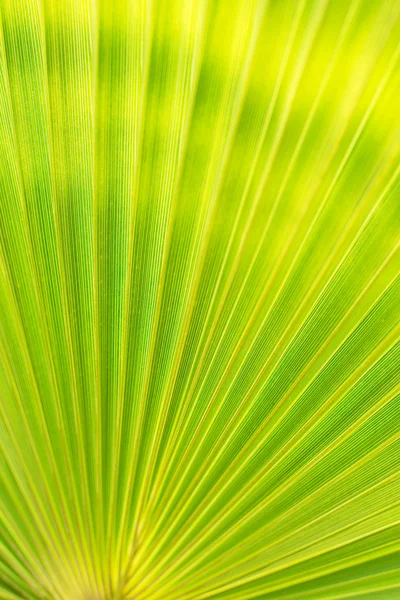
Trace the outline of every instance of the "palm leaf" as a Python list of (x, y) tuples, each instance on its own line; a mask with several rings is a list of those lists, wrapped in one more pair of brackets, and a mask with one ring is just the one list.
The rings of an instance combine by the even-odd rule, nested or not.
[(400, 74), (400, 3), (396, 0), (96, 0), (0, 0), (0, 393), (1, 399), (0, 598), (33, 600), (262, 598), (303, 600), (354, 598), (391, 600), (400, 596), (400, 276), (400, 123), (398, 105)]

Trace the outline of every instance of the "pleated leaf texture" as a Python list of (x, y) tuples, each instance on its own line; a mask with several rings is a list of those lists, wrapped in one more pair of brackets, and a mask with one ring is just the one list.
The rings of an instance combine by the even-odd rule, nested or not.
[(327, 599), (394, 600), (400, 597), (400, 1), (396, 0), (0, 0), (0, 524), (0, 596), (1, 600), (192, 600), (213, 599), (320, 600)]

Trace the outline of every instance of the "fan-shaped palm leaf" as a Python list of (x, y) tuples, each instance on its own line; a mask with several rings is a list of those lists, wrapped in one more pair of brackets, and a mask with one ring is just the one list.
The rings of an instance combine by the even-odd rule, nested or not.
[(0, 0), (0, 389), (1, 497), (0, 596), (5, 600), (78, 600), (323, 599), (356, 598), (384, 600), (400, 598), (400, 265), (399, 242), (400, 208), (400, 2), (393, 0)]

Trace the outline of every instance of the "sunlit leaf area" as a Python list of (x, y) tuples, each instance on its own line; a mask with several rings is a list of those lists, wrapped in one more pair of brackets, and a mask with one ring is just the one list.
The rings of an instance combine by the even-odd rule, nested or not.
[(264, 600), (400, 600), (400, 0), (0, 0), (0, 600)]

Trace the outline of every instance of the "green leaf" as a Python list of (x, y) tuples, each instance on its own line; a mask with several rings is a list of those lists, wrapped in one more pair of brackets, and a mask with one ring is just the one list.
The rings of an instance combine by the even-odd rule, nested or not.
[(400, 155), (400, 3), (393, 0), (0, 0), (0, 598), (7, 600), (185, 600), (218, 599), (315, 600), (349, 598), (392, 600), (400, 596)]

